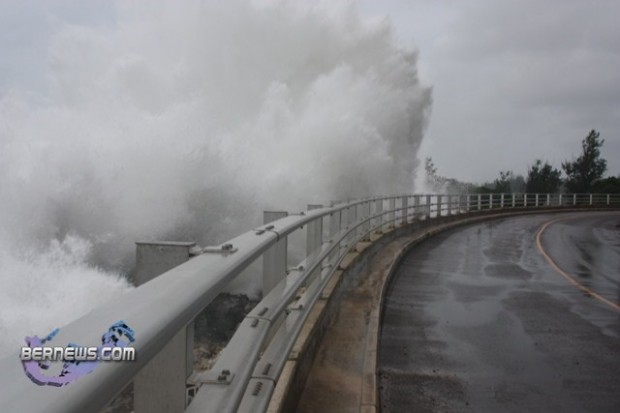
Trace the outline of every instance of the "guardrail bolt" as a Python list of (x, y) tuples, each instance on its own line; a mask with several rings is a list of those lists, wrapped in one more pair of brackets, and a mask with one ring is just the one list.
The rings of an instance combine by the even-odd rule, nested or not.
[(257, 396), (260, 392), (262, 390), (263, 384), (262, 382), (258, 382), (255, 387), (252, 393), (253, 396)]

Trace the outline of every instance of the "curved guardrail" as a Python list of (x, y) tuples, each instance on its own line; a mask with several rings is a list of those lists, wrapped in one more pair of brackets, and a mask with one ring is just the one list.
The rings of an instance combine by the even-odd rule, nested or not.
[[(439, 216), (478, 212), (504, 208), (529, 208), (573, 206), (620, 206), (620, 195), (596, 194), (470, 194), (440, 195), (401, 195), (332, 203), (331, 207), (321, 207), (279, 219), (251, 230), (220, 245), (199, 250), (197, 256), (63, 327), (53, 340), (61, 345), (78, 340), (82, 346), (98, 345), (101, 333), (117, 320), (123, 320), (136, 331), (136, 361), (125, 363), (104, 363), (86, 377), (65, 387), (35, 386), (24, 373), (17, 349), (14, 355), (0, 360), (0, 406), (2, 411), (55, 412), (94, 412), (102, 409), (155, 357), (237, 276), (260, 258), (264, 256), (266, 272), (276, 272), (274, 286), (266, 291), (262, 300), (245, 318), (211, 370), (203, 373), (194, 373), (189, 378), (188, 412), (264, 412), (290, 352), (314, 304), (347, 252), (373, 232)], [(306, 257), (295, 266), (287, 268), (287, 246), (281, 242), (306, 227)]]

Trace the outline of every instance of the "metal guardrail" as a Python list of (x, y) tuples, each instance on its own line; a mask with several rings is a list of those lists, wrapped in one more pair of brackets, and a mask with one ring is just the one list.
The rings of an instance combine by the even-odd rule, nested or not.
[[(199, 255), (61, 328), (55, 339), (55, 346), (77, 341), (83, 346), (98, 345), (102, 333), (117, 320), (124, 320), (136, 333), (135, 347), (138, 361), (122, 363), (104, 363), (87, 376), (65, 387), (36, 386), (25, 375), (16, 349), (15, 354), (0, 360), (0, 411), (55, 412), (96, 412), (103, 408), (152, 360), (237, 276), (262, 256), (264, 260), (264, 270), (275, 286), (265, 291), (264, 297), (245, 318), (211, 370), (207, 372), (192, 374), (188, 379), (190, 394), (187, 412), (264, 412), (293, 346), (314, 304), (347, 252), (362, 240), (368, 240), (371, 233), (434, 217), (500, 209), (589, 206), (620, 207), (620, 195), (596, 194), (469, 194), (441, 195), (402, 195), (333, 203), (330, 207), (313, 206), (311, 210), (282, 218), (249, 231), (218, 246), (201, 249)], [(306, 257), (295, 266), (287, 268), (287, 237), (306, 227)]]

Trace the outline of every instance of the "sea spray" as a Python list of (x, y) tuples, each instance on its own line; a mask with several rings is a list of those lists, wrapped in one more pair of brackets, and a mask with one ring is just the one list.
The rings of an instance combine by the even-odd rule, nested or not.
[(132, 267), (134, 241), (147, 239), (194, 240), (204, 245), (221, 242), (260, 223), (260, 212), (265, 209), (301, 209), (306, 204), (366, 195), (412, 192), (417, 164), (416, 154), (424, 133), (431, 104), (431, 89), (421, 86), (417, 76), (416, 53), (397, 44), (388, 21), (363, 19), (351, 2), (323, 2), (319, 5), (299, 2), (134, 1), (117, 3), (114, 22), (88, 27), (58, 23), (48, 54), (48, 89), (34, 97), (14, 90), (0, 99), (0, 356), (16, 350), (24, 336), (61, 326), (130, 287), (123, 277)]

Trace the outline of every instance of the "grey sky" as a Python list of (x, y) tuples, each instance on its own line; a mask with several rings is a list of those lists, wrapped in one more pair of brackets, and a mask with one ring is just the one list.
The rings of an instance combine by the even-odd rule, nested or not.
[(98, 25), (112, 20), (114, 11), (109, 0), (91, 0), (87, 1), (73, 0), (0, 0), (0, 95), (16, 89), (36, 92), (45, 87), (45, 80), (47, 53), (52, 34), (58, 25), (66, 23), (73, 23), (85, 25)]
[[(606, 141), (602, 154), (608, 161), (608, 175), (620, 175), (620, 29), (617, 21), (620, 14), (620, 2), (613, 0), (566, 0), (558, 1), (508, 0), (359, 0), (363, 14), (390, 16), (403, 43), (419, 48), (421, 81), (433, 85), (433, 113), (421, 156), (431, 155), (441, 174), (466, 180), (480, 181), (493, 179), (499, 170), (510, 169), (523, 174), (536, 157), (547, 159), (559, 168), (561, 161), (579, 153), (581, 140), (594, 127)], [(61, 21), (92, 25), (107, 24), (115, 19), (113, 10), (108, 1), (52, 0), (1, 0), (0, 8), (0, 96), (14, 89), (36, 91), (45, 86), (45, 54), (54, 25)]]
[(522, 174), (537, 156), (547, 159), (559, 168), (561, 161), (579, 153), (581, 140), (592, 128), (597, 129), (605, 140), (603, 155), (608, 160), (608, 175), (620, 175), (620, 29), (620, 2), (601, 0), (594, 1), (578, 0), (555, 1), (517, 0), (417, 0), (362, 0), (362, 8), (365, 13), (388, 14), (394, 22), (399, 36), (405, 43), (420, 48), (421, 78), (435, 87), (432, 121), (425, 139), (424, 151), (433, 158), (441, 174), (468, 180), (493, 179), (499, 170), (510, 169)]

